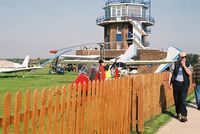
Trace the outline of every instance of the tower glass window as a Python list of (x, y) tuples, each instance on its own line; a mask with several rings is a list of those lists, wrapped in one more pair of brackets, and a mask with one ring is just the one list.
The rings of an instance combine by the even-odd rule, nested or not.
[(121, 15), (121, 6), (117, 6), (117, 17), (120, 17)]
[(108, 8), (105, 8), (105, 18), (110, 18), (111, 14), (110, 16), (111, 13), (110, 12), (110, 7), (106, 7)]
[(122, 16), (127, 16), (127, 13), (126, 6), (122, 6)]
[(112, 17), (116, 17), (116, 7), (112, 7)]
[(142, 17), (145, 17), (146, 13), (146, 9), (143, 8), (142, 11)]
[(128, 9), (128, 16), (133, 17), (134, 16), (134, 12), (133, 8), (134, 10), (133, 6), (129, 6)]
[(136, 6), (134, 7), (133, 8), (134, 16), (137, 17), (141, 17), (141, 7)]
[(123, 27), (119, 26), (117, 28), (117, 34), (121, 34), (122, 28)]
[(128, 16), (133, 17), (141, 17), (142, 16), (141, 13), (142, 8), (139, 6), (128, 6)]

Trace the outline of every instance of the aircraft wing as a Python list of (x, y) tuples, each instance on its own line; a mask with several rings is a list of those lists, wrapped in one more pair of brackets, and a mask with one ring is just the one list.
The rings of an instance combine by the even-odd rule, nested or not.
[(70, 58), (83, 59), (95, 59), (100, 58), (100, 55), (62, 55), (59, 57)]
[(173, 60), (139, 60), (137, 61), (124, 61), (124, 63), (128, 64), (141, 65), (155, 64), (161, 64), (168, 63), (172, 63), (175, 61)]
[(96, 64), (100, 61), (96, 60), (64, 60), (60, 62), (63, 62), (61, 63), (75, 64)]
[(57, 54), (53, 57), (41, 65), (41, 67), (43, 67), (54, 60), (54, 59), (58, 58), (65, 53), (66, 53), (72, 50), (73, 49), (67, 49), (67, 50), (61, 53)]
[[(142, 65), (155, 64), (159, 64), (172, 63), (175, 61), (173, 60), (145, 60), (141, 61), (143, 60), (139, 61), (139, 60), (137, 61), (134, 60), (130, 61), (119, 61), (127, 64), (136, 65)], [(64, 63), (77, 64), (97, 64), (98, 62), (98, 60), (63, 60)], [(112, 61), (104, 61), (104, 63), (111, 64), (115, 63)]]
[(23, 68), (10, 68), (0, 69), (0, 73), (10, 73), (19, 72), (26, 71), (30, 71), (38, 69), (42, 69), (44, 67), (37, 66), (39, 67), (35, 67)]

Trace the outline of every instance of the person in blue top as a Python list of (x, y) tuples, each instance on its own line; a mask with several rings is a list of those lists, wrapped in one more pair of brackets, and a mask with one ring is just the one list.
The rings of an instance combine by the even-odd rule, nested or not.
[(179, 56), (179, 60), (173, 63), (170, 72), (171, 72), (169, 76), (169, 80), (170, 88), (172, 84), (173, 90), (173, 95), (175, 104), (176, 114), (176, 118), (180, 120), (181, 122), (185, 122), (187, 121), (187, 117), (186, 100), (187, 94), (190, 82), (189, 76), (192, 74), (190, 68), (191, 66), (189, 62), (187, 61), (186, 60), (186, 52), (180, 52)]

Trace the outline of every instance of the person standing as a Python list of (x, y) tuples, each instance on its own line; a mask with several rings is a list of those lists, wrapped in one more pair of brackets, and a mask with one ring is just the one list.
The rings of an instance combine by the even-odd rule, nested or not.
[(99, 64), (99, 66), (100, 80), (105, 80), (106, 78), (106, 76), (104, 66), (104, 62), (101, 58), (99, 61), (100, 66)]
[(115, 74), (114, 72), (114, 78), (118, 78), (119, 76), (119, 71), (117, 65), (115, 63), (115, 72), (114, 70)]
[(169, 84), (172, 85), (173, 89), (173, 95), (175, 104), (176, 114), (176, 118), (180, 119), (181, 122), (185, 122), (187, 121), (187, 117), (186, 100), (187, 94), (190, 82), (189, 77), (191, 74), (191, 70), (188, 68), (191, 67), (190, 63), (186, 61), (186, 52), (180, 52), (179, 56), (179, 60), (173, 63), (170, 72), (171, 72), (169, 76)]
[(194, 85), (195, 93), (195, 97), (196, 101), (197, 109), (200, 110), (200, 56), (198, 59), (198, 63), (194, 65), (193, 69), (192, 80)]

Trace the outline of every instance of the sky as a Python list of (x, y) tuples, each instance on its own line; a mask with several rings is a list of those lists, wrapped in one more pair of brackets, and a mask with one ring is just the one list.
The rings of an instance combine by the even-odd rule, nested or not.
[[(88, 43), (95, 43), (103, 41), (103, 27), (97, 26), (96, 23), (96, 19), (104, 15), (104, 10), (102, 9), (104, 5), (104, 0), (31, 0), (0, 0), (0, 58), (22, 58), (28, 54), (33, 58), (49, 58), (53, 56), (48, 52), (53, 49), (57, 49), (66, 48), (70, 46), (78, 45)], [(152, 0), (152, 16), (156, 21), (155, 25), (151, 27), (150, 46), (153, 48), (167, 50), (168, 47), (173, 46), (180, 48), (189, 53), (193, 53), (200, 54), (200, 47), (199, 43), (200, 35), (199, 33), (200, 29), (200, 10), (198, 6), (200, 5), (200, 0)]]

